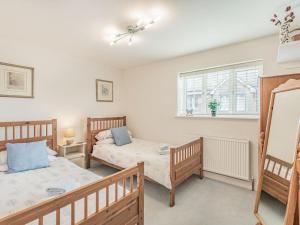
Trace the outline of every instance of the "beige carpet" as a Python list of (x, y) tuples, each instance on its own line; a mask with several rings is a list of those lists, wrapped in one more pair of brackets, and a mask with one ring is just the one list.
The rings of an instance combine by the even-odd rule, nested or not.
[[(205, 178), (202, 180), (195, 176), (189, 179), (177, 188), (176, 197), (176, 204), (174, 208), (168, 207), (168, 190), (158, 185), (146, 181), (145, 188), (145, 225), (253, 225), (257, 223), (252, 213), (255, 199), (255, 192), (250, 191), (240, 188), (219, 182)], [(117, 170), (103, 166), (95, 165), (90, 170), (102, 176), (106, 176), (115, 172)]]

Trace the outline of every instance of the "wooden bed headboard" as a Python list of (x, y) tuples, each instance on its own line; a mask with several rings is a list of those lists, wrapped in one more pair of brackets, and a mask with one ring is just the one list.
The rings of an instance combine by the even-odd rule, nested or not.
[(87, 118), (87, 147), (88, 155), (92, 153), (93, 147), (97, 141), (95, 137), (99, 132), (105, 130), (119, 127), (126, 126), (126, 116), (122, 116), (124, 117), (115, 117), (95, 118)]
[(56, 118), (51, 120), (29, 121), (3, 122), (0, 122), (0, 151), (6, 150), (6, 143), (22, 143), (46, 140), (49, 147), (54, 150), (57, 150), (57, 122)]

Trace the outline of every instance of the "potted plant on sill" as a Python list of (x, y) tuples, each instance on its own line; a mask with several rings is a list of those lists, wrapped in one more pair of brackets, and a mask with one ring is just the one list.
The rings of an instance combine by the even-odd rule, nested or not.
[(219, 105), (219, 103), (215, 100), (217, 99), (214, 99), (210, 101), (208, 105), (208, 107), (211, 111), (211, 116), (214, 117), (216, 116), (217, 109)]

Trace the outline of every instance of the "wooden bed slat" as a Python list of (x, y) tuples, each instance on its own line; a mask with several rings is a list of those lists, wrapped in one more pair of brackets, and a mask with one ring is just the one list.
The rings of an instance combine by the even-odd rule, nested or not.
[(43, 225), (43, 217), (40, 217), (38, 220), (38, 224), (41, 225)]
[(23, 137), (23, 127), (21, 126), (19, 127), (20, 131), (20, 139), (24, 138)]
[(115, 184), (115, 202), (119, 201), (118, 200), (118, 180)]
[(4, 127), (5, 131), (5, 140), (4, 138), (5, 142), (7, 139), (7, 127), (6, 126)]
[(133, 177), (131, 174), (130, 179), (130, 191), (132, 194), (133, 191), (133, 187), (134, 189), (133, 184)]
[(27, 138), (31, 137), (30, 136), (29, 133), (30, 135), (29, 131), (30, 133), (29, 128), (29, 123), (27, 126)]
[(125, 197), (126, 193), (126, 178), (123, 178), (123, 197)]
[(15, 134), (15, 126), (12, 126), (13, 130), (13, 140), (15, 140), (16, 139)]
[(75, 223), (75, 204), (73, 201), (71, 204), (71, 225), (74, 225)]
[(56, 209), (56, 225), (60, 225), (60, 209)]
[(109, 205), (109, 186), (107, 186), (106, 189), (106, 207), (110, 206)]
[(97, 213), (99, 210), (100, 203), (99, 196), (99, 191), (96, 191), (96, 203), (95, 201), (96, 206), (95, 208)]
[(86, 220), (88, 217), (88, 196), (85, 196), (84, 199), (84, 219)]

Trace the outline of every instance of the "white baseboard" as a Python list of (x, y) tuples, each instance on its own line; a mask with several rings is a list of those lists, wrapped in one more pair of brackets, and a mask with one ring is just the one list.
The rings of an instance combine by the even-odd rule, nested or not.
[(252, 181), (246, 181), (230, 177), (214, 173), (210, 172), (204, 171), (204, 176), (211, 179), (219, 181), (226, 183), (243, 188), (247, 189), (248, 190), (252, 190)]

